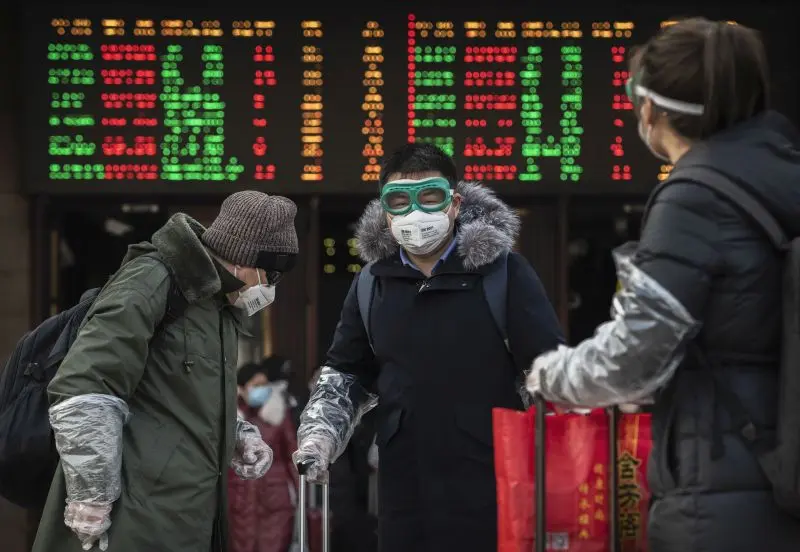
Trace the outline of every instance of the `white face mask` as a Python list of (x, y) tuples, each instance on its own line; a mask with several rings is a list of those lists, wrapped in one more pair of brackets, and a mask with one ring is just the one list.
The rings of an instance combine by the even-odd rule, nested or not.
[(412, 254), (423, 255), (429, 254), (442, 244), (447, 237), (450, 227), (450, 219), (448, 215), (448, 211), (440, 211), (432, 213), (428, 213), (418, 210), (413, 210), (405, 215), (394, 216), (391, 220), (391, 231), (400, 246)]
[(644, 122), (641, 118), (638, 123), (638, 132), (639, 136), (642, 141), (646, 146), (651, 153), (653, 155), (658, 159), (666, 162), (670, 162), (670, 158), (666, 156), (657, 152), (651, 144), (650, 140), (653, 127), (650, 125), (645, 128)]
[[(257, 272), (259, 284), (240, 292), (239, 295), (234, 303), (234, 307), (245, 310), (248, 316), (252, 316), (270, 305), (275, 299), (276, 292), (274, 286), (260, 283), (260, 271)], [(236, 276), (236, 267), (234, 271), (234, 276)]]

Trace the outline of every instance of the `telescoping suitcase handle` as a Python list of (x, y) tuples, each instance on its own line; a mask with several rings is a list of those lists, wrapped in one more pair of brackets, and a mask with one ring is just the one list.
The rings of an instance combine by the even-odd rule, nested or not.
[(534, 397), (534, 402), (536, 415), (535, 426), (534, 452), (535, 466), (535, 552), (546, 552), (547, 543), (546, 532), (546, 489), (545, 485), (546, 457), (546, 401), (537, 393)]
[[(299, 536), (301, 552), (308, 552), (308, 515), (307, 511), (308, 497), (308, 483), (306, 474), (312, 463), (311, 461), (298, 463), (297, 467), (300, 477), (299, 500)], [(322, 544), (323, 552), (330, 552), (330, 515), (329, 492), (329, 483), (327, 482), (322, 484)]]
[[(533, 397), (536, 413), (534, 446), (535, 470), (535, 552), (546, 552), (547, 548), (546, 521), (546, 488), (545, 484), (546, 464), (546, 413), (547, 406), (545, 400), (538, 394)], [(610, 469), (608, 470), (609, 506), (608, 518), (609, 522), (609, 552), (620, 552), (621, 546), (618, 531), (618, 496), (617, 492), (618, 482), (617, 462), (618, 454), (617, 448), (619, 412), (616, 407), (608, 408), (609, 424), (609, 459)]]

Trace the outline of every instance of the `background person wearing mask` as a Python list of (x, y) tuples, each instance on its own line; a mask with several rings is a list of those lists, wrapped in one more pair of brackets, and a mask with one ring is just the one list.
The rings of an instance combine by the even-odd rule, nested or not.
[(388, 157), (380, 173), (381, 199), (370, 203), (358, 224), (357, 237), (362, 258), (371, 262), (376, 284), (369, 317), (373, 350), (360, 313), (355, 279), (343, 307), (340, 320), (316, 388), (301, 418), (296, 462), (311, 462), (310, 478), (325, 478), (328, 465), (343, 452), (362, 414), (372, 400), (364, 390), (374, 390), (381, 397), (375, 420), (380, 459), (379, 480), (379, 538), (381, 552), (464, 550), (480, 552), (496, 550), (496, 492), (493, 462), (492, 407), (523, 408), (517, 384), (535, 356), (563, 342), (557, 318), (536, 274), (522, 256), (511, 252), (507, 258), (507, 330), (511, 353), (507, 349), (482, 288), (483, 277), (497, 268), (514, 244), (520, 223), (514, 211), (495, 197), (493, 191), (476, 183), (458, 183), (457, 170), (451, 158), (431, 144), (409, 144)]
[[(288, 406), (293, 426), (296, 428), (299, 422), (299, 416), (302, 409), (299, 404), (298, 398), (292, 389), (291, 382), (294, 374), (292, 362), (288, 359), (279, 355), (272, 355), (261, 360), (261, 366), (267, 375), (268, 381), (282, 390)], [(300, 386), (300, 393), (307, 392), (307, 387)]]
[[(98, 546), (116, 552), (168, 551), (194, 552), (221, 551), (227, 549), (225, 479), (229, 464), (241, 478), (259, 478), (268, 470), (273, 455), (253, 425), (236, 416), (237, 335), (244, 318), (271, 304), (280, 275), (291, 267), (298, 245), (294, 224), (296, 206), (289, 199), (246, 190), (227, 197), (218, 216), (207, 230), (185, 214), (175, 214), (149, 241), (131, 246), (120, 270), (109, 281), (89, 311), (80, 332), (48, 389), (51, 400), (50, 419), (61, 461), (54, 479), (32, 551), (37, 552), (76, 552)], [(160, 328), (173, 280), (188, 304), (181, 317)]]
[(287, 384), (285, 380), (271, 380), (269, 376), (280, 378), (280, 365), (269, 358), (260, 364), (246, 364), (238, 370), (239, 400), (239, 415), (258, 428), (264, 441), (271, 447), (274, 455), (273, 465), (267, 474), (257, 481), (245, 481), (229, 473), (229, 511), (231, 552), (287, 552), (291, 543), (294, 527), (297, 492), (299, 481), (297, 472), (292, 465), (291, 456), (297, 446), (295, 426), (291, 419), (286, 390)]
[[(572, 348), (564, 347), (536, 359), (527, 387), (550, 401), (582, 406), (599, 406), (643, 399), (654, 393), (654, 448), (648, 478), (654, 496), (648, 530), (651, 552), (709, 552), (796, 551), (800, 542), (800, 522), (776, 507), (769, 482), (736, 428), (720, 385), (737, 398), (765, 432), (776, 429), (782, 304), (781, 258), (759, 227), (729, 201), (703, 185), (680, 178), (680, 169), (701, 164), (735, 178), (770, 210), (790, 239), (800, 235), (800, 159), (798, 133), (785, 118), (768, 110), (769, 99), (766, 54), (758, 35), (748, 27), (692, 18), (663, 29), (632, 57), (630, 91), (636, 110), (640, 135), (653, 154), (675, 165), (673, 176), (651, 202), (640, 240), (631, 260), (620, 263), (623, 288), (615, 298), (615, 319), (599, 327), (595, 336)], [(714, 363), (703, 363), (696, 347)]]

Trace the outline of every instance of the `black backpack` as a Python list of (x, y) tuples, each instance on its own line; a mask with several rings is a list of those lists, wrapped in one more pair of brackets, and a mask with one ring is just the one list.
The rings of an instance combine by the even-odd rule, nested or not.
[[(76, 338), (80, 327), (91, 306), (99, 295), (102, 288), (94, 288), (85, 292), (78, 303), (67, 310), (49, 318), (21, 338), (0, 375), (0, 496), (23, 508), (40, 509), (44, 506), (59, 459), (56, 449), (49, 421), (47, 387)], [(169, 294), (166, 314), (157, 332), (168, 323), (181, 317), (189, 305), (173, 279)]]
[[(780, 357), (779, 400), (776, 433), (766, 431), (753, 422), (747, 410), (738, 397), (721, 378), (714, 376), (714, 383), (720, 399), (737, 427), (739, 436), (755, 454), (763, 471), (773, 487), (773, 496), (779, 507), (792, 516), (800, 519), (800, 238), (789, 239), (778, 222), (763, 204), (750, 193), (748, 184), (708, 166), (696, 165), (677, 170), (669, 177), (688, 181), (710, 188), (726, 199), (754, 222), (765, 234), (782, 259), (782, 333)], [(712, 360), (698, 347), (693, 351), (704, 366), (712, 367)], [(712, 368), (711, 375), (719, 374)]]

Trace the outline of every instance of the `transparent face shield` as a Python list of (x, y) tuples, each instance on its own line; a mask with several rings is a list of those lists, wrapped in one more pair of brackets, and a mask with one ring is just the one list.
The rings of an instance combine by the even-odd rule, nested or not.
[(643, 72), (639, 72), (638, 74), (628, 79), (626, 83), (626, 93), (633, 103), (637, 114), (641, 106), (641, 99), (648, 98), (657, 106), (661, 108), (672, 112), (690, 115), (702, 115), (704, 112), (704, 105), (687, 102), (666, 97), (659, 94), (640, 84), (643, 80)]

